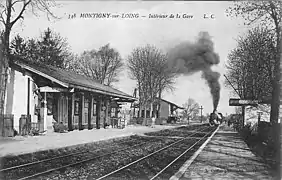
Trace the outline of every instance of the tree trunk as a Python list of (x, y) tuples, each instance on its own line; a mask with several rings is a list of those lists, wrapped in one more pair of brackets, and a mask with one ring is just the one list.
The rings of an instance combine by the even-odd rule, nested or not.
[(280, 63), (281, 51), (280, 46), (281, 44), (279, 41), (278, 47), (280, 47), (280, 48), (277, 48), (278, 52), (277, 54), (276, 61), (274, 68), (274, 78), (272, 94), (271, 108), (270, 117), (270, 121), (273, 125), (274, 124), (278, 123), (279, 113), (280, 100), (281, 92), (280, 82), (281, 76), (280, 68), (281, 62)]
[(153, 116), (153, 103), (151, 101), (150, 106), (150, 118), (154, 117)]
[(161, 89), (159, 92), (159, 96), (158, 99), (159, 97), (158, 106), (158, 117), (160, 118), (161, 102)]
[[(280, 67), (281, 65), (281, 45), (282, 45), (280, 41), (281, 37), (280, 38), (281, 30), (281, 26), (280, 28), (277, 19), (273, 21), (275, 21), (277, 37), (277, 52), (275, 64), (274, 69), (274, 79), (272, 92), (271, 107), (270, 117), (270, 121), (273, 127), (275, 127), (276, 126), (278, 122), (280, 105), (281, 90), (281, 86), (280, 82), (281, 78), (281, 71), (282, 67)], [(281, 132), (280, 127), (278, 131), (273, 133), (273, 136), (275, 137), (272, 137), (275, 143), (275, 145), (274, 143), (275, 149), (280, 149), (281, 145), (281, 143), (280, 134)], [(281, 159), (281, 156), (279, 152), (276, 155), (276, 159)]]
[(138, 117), (141, 118), (142, 112), (142, 108), (141, 104), (139, 104), (139, 108)]
[(242, 106), (242, 122), (240, 122), (243, 127), (245, 124), (245, 106)]
[(142, 105), (141, 101), (142, 103), (141, 94), (141, 86), (139, 80), (138, 83), (138, 90), (139, 104), (139, 108), (138, 117), (141, 118), (142, 112)]
[(145, 104), (144, 109), (144, 118), (147, 118), (147, 106)]
[(9, 42), (11, 29), (13, 24), (11, 24), (11, 17), (12, 5), (12, 1), (7, 1), (7, 8), (6, 21), (4, 35), (2, 49), (3, 49), (2, 53), (3, 52), (2, 56), (3, 56), (0, 60), (1, 61), (0, 66), (1, 64), (0, 71), (0, 86), (2, 87), (0, 91), (0, 116), (3, 116), (4, 114), (4, 106), (6, 93), (6, 89), (8, 77), (9, 57)]
[(4, 60), (4, 56), (2, 52), (3, 52), (2, 49), (3, 51), (3, 46), (1, 43), (0, 52), (0, 136), (3, 136), (4, 120), (4, 108), (6, 87), (5, 86), (5, 73), (6, 75), (5, 71)]

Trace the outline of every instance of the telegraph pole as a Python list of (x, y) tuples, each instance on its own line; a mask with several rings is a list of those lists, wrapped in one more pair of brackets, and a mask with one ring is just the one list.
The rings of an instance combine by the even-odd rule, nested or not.
[[(238, 91), (239, 91), (239, 86), (238, 89), (235, 89), (235, 88), (229, 80), (225, 74), (224, 75), (224, 76), (228, 82), (234, 90), (238, 95), (240, 98), (241, 100), (242, 98), (242, 97)], [(240, 107), (242, 107), (242, 120), (243, 122), (242, 121), (244, 127), (245, 122), (245, 106), (244, 105)]]
[(202, 105), (199, 109), (201, 110), (201, 124), (202, 122), (202, 112), (203, 108)]

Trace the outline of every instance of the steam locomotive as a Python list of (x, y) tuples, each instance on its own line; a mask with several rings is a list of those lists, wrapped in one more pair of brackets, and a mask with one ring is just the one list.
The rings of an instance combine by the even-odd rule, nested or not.
[(221, 124), (222, 124), (223, 118), (223, 117), (222, 113), (218, 113), (215, 109), (213, 112), (213, 113), (210, 114), (209, 122), (210, 126), (217, 126)]

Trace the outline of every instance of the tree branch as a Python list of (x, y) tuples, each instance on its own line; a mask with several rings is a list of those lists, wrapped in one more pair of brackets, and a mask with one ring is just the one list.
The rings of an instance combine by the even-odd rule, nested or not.
[[(11, 22), (11, 26), (13, 26), (21, 17), (23, 20), (23, 14), (26, 9), (26, 7), (30, 4), (31, 0), (26, 1), (28, 2), (23, 1), (24, 4), (18, 16), (12, 21)], [(16, 0), (15, 2), (17, 2)]]

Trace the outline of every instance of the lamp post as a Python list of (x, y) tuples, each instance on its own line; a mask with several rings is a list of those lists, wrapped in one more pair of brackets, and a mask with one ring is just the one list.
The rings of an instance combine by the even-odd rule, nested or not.
[(258, 125), (260, 123), (261, 117), (261, 115), (264, 113), (262, 111), (258, 111), (257, 113), (258, 117)]
[(257, 113), (258, 117), (258, 134), (260, 134), (260, 127), (261, 115), (264, 113), (262, 111), (258, 111)]
[(202, 105), (199, 109), (201, 110), (201, 124), (202, 122), (202, 112), (203, 108)]

